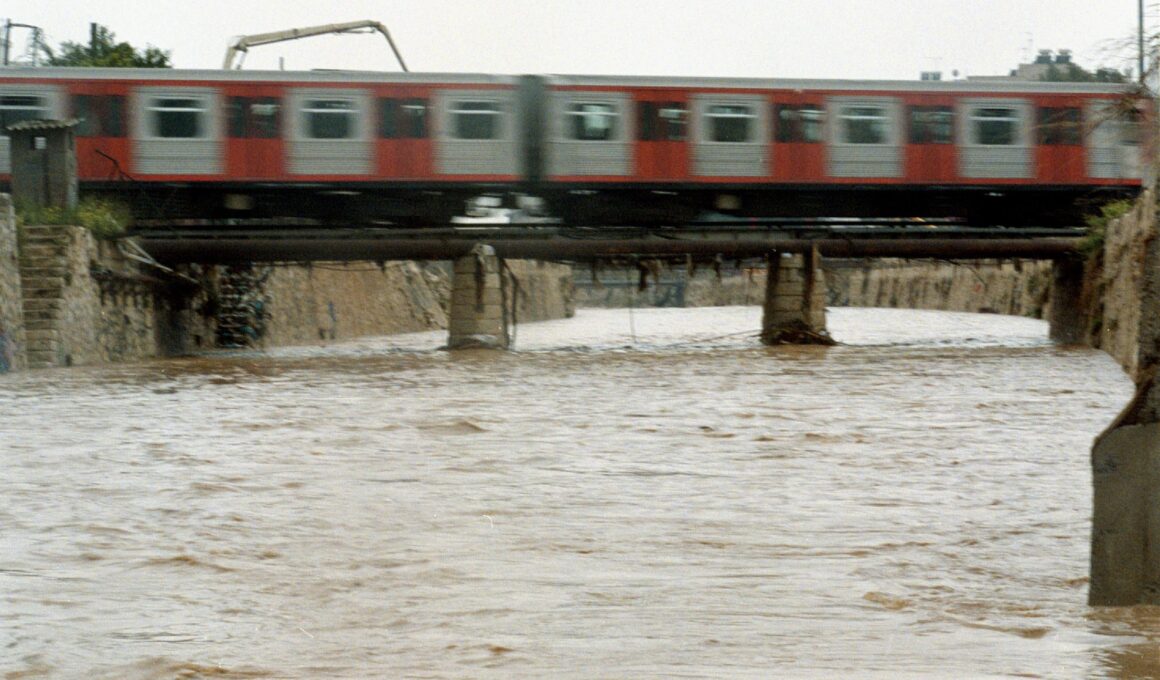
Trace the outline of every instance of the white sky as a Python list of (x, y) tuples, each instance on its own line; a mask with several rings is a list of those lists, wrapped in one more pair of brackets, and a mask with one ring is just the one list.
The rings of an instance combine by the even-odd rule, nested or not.
[[(107, 25), (119, 38), (141, 48), (148, 43), (169, 51), (178, 68), (219, 68), (230, 38), (238, 35), (365, 19), (385, 23), (412, 71), (914, 79), (924, 70), (958, 71), (963, 75), (1002, 75), (1041, 49), (1071, 48), (1081, 66), (1134, 67), (1138, 0), (306, 0), (2, 0), (0, 17), (43, 27), (52, 46), (66, 40), (87, 42), (90, 21)], [(324, 36), (252, 49), (244, 64), (247, 69), (277, 68), (281, 56), (287, 69), (333, 68), (399, 70), (381, 36)], [(1158, 24), (1153, 0), (1149, 0), (1149, 28)], [(15, 33), (18, 49), (26, 33)]]

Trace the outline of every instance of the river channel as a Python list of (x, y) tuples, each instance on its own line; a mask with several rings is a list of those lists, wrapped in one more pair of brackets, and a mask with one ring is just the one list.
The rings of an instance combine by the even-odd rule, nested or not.
[(0, 678), (39, 678), (1067, 678), (1160, 676), (1160, 608), (1098, 609), (1086, 606), (1091, 488), (1090, 443), (1131, 397), (1131, 383), (1109, 357), (1097, 351), (1051, 345), (1043, 322), (1010, 317), (895, 310), (831, 309), (828, 320), (838, 348), (763, 348), (758, 344), (759, 308), (581, 310), (575, 319), (520, 326), (514, 353), (441, 352), (442, 332), (375, 338), (347, 344), (0, 375)]

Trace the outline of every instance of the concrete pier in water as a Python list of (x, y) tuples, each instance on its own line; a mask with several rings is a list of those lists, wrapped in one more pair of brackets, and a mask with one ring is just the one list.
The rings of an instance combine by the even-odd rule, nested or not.
[(825, 299), (826, 289), (820, 254), (816, 248), (802, 254), (772, 253), (767, 258), (768, 265), (761, 338), (765, 344), (833, 344), (826, 331), (825, 310)]
[(1053, 261), (1049, 313), (1049, 336), (1053, 341), (1065, 344), (1081, 344), (1087, 341), (1088, 319), (1083, 306), (1084, 262), (1077, 258), (1065, 258)]
[(510, 341), (506, 320), (506, 301), (503, 286), (500, 260), (491, 246), (481, 244), (474, 247), (470, 255), (455, 259), (450, 312), (448, 349), (482, 348), (508, 349)]

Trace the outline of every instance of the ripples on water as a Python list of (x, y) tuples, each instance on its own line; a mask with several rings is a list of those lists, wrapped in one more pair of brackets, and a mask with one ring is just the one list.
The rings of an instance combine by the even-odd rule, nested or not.
[(576, 319), (520, 327), (516, 354), (438, 352), (442, 333), (381, 338), (340, 345), (0, 376), (0, 434), (4, 484), (0, 497), (0, 667), (6, 678), (725, 677), (1142, 677), (1159, 673), (1160, 609), (1099, 610), (1085, 607), (1090, 505), (1089, 443), (1130, 397), (1131, 384), (1101, 352), (1051, 346), (1042, 322), (1007, 317), (881, 310), (830, 310), (837, 348), (761, 348), (755, 339), (761, 312), (753, 307), (692, 310), (582, 310)]

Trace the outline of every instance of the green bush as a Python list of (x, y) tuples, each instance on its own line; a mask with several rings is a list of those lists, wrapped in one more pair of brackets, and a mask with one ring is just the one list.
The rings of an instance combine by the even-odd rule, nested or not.
[(1085, 218), (1087, 233), (1079, 245), (1080, 252), (1086, 256), (1103, 250), (1107, 229), (1110, 223), (1131, 211), (1134, 205), (1133, 201), (1127, 198), (1107, 203), (1100, 207), (1100, 213), (1093, 215), (1089, 215)]
[(54, 207), (32, 208), (25, 206), (17, 206), (18, 218), (22, 224), (69, 225), (81, 226), (89, 229), (98, 239), (113, 240), (124, 235), (130, 222), (131, 216), (130, 210), (124, 205), (112, 200), (92, 197), (82, 198), (75, 209), (69, 210)]

